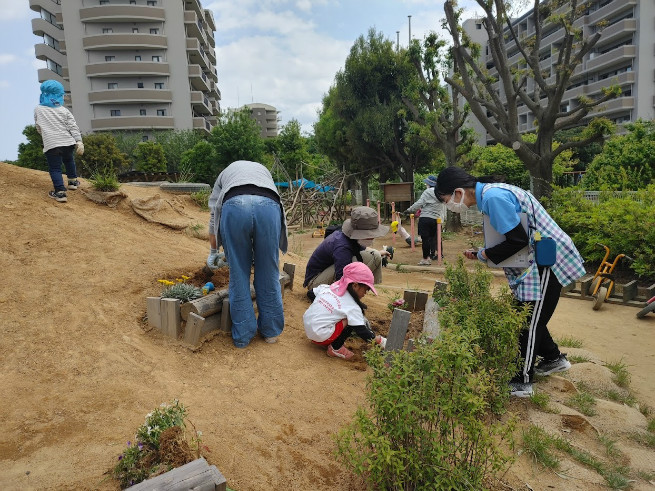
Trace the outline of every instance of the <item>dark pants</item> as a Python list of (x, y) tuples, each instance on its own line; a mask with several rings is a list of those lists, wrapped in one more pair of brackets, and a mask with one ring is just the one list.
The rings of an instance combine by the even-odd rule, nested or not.
[(426, 259), (436, 255), (436, 242), (437, 226), (436, 219), (430, 218), (419, 217), (418, 226), (418, 232), (421, 237), (422, 243), (422, 250), (423, 258)]
[(331, 344), (333, 349), (336, 350), (340, 349), (343, 345), (348, 337), (354, 332), (362, 339), (368, 342), (372, 340), (376, 337), (374, 332), (367, 325), (351, 326), (349, 325), (344, 328), (342, 332)]
[[(547, 325), (552, 316), (559, 301), (562, 286), (557, 279), (554, 273), (550, 272), (548, 281), (544, 288), (545, 292), (542, 297), (540, 311), (536, 312), (538, 308), (537, 302), (519, 302), (520, 305), (532, 305), (533, 309), (532, 317), (537, 319), (531, 319), (532, 324), (522, 331), (519, 338), (520, 346), (520, 355), (523, 366), (519, 372), (511, 381), (518, 382), (528, 382), (532, 381), (536, 356), (540, 356), (547, 360), (556, 359), (560, 354), (558, 346), (551, 337)], [(540, 277), (543, 281), (547, 268), (539, 267)]]
[(67, 191), (62, 176), (62, 163), (65, 167), (65, 169), (68, 180), (74, 180), (77, 178), (76, 167), (73, 154), (76, 145), (70, 145), (72, 146), (56, 147), (45, 152), (45, 156), (48, 164), (50, 175), (55, 191)]

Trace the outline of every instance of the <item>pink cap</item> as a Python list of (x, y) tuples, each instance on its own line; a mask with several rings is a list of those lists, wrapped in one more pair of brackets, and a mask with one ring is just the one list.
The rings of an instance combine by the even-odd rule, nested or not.
[(358, 262), (354, 262), (345, 266), (343, 270), (343, 275), (341, 279), (331, 284), (330, 288), (337, 296), (343, 296), (347, 290), (347, 286), (351, 283), (359, 283), (368, 286), (373, 293), (377, 296), (377, 293), (373, 285), (374, 281), (374, 277), (372, 272), (364, 263)]

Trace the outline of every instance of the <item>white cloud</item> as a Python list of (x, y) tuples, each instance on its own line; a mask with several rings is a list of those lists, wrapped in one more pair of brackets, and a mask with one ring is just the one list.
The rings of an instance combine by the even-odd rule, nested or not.
[(4, 53), (6, 54), (0, 54), (0, 65), (4, 65), (12, 63), (17, 61), (18, 59), (17, 55), (12, 54), (8, 54)]
[(2, 14), (0, 17), (0, 23), (16, 21), (14, 20), (28, 18), (33, 16), (33, 13), (30, 9), (28, 1), (6, 0), (0, 0), (0, 11)]

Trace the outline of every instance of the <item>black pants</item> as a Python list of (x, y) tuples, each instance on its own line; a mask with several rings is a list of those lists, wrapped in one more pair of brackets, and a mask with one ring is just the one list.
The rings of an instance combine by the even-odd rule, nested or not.
[(362, 339), (368, 342), (376, 338), (376, 334), (372, 331), (368, 325), (364, 325), (352, 326), (349, 325), (344, 328), (342, 332), (331, 344), (333, 349), (336, 350), (340, 349), (343, 345), (348, 337), (354, 332)]
[(430, 258), (436, 255), (436, 242), (437, 226), (436, 219), (430, 218), (419, 217), (418, 226), (418, 232), (421, 237), (422, 243), (422, 253), (424, 259)]
[[(537, 312), (537, 302), (533, 301), (527, 302), (517, 302), (521, 305), (532, 305), (533, 309), (532, 317), (538, 316), (532, 324), (532, 330), (529, 324), (521, 333), (519, 338), (520, 346), (520, 355), (522, 362), (522, 367), (511, 381), (518, 382), (529, 382), (533, 379), (535, 360), (539, 355), (548, 361), (557, 358), (560, 354), (558, 346), (554, 341), (548, 329), (547, 325), (552, 316), (559, 301), (562, 286), (551, 270), (541, 302), (541, 310)], [(539, 267), (540, 277), (543, 281), (547, 268)]]

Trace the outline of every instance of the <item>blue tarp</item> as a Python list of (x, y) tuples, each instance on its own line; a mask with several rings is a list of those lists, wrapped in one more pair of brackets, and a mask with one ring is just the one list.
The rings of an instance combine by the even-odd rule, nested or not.
[[(333, 191), (336, 189), (332, 186), (325, 186), (318, 184), (313, 181), (308, 180), (304, 178), (302, 178), (291, 182), (292, 187), (299, 187), (304, 184), (304, 189), (315, 189), (321, 192), (326, 192)], [(281, 188), (288, 188), (290, 183), (286, 182), (276, 182), (275, 185)]]

